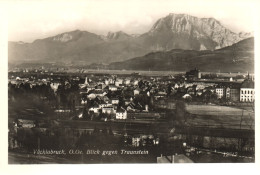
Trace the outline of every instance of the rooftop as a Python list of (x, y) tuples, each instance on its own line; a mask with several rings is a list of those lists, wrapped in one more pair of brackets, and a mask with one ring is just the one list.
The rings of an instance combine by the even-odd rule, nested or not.
[(254, 82), (250, 80), (246, 80), (242, 83), (241, 88), (254, 88)]

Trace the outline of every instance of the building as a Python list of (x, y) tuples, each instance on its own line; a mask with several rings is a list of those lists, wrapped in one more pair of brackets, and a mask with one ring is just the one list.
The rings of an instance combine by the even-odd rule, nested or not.
[(95, 90), (102, 90), (103, 88), (102, 84), (99, 84), (95, 86)]
[(222, 85), (218, 85), (215, 90), (216, 94), (218, 99), (220, 99), (226, 96), (225, 87)]
[(225, 90), (225, 97), (226, 99), (230, 99), (230, 87), (227, 87)]
[(141, 138), (139, 137), (132, 137), (132, 146), (137, 147), (141, 146), (140, 145)]
[(134, 95), (139, 95), (141, 91), (141, 90), (138, 86), (135, 90), (134, 88)]
[(31, 128), (35, 127), (35, 122), (32, 120), (22, 119), (18, 119), (17, 121), (17, 125), (18, 127), (27, 128)]
[(191, 95), (196, 95), (196, 85), (194, 86), (188, 87), (187, 89), (187, 93)]
[(130, 79), (125, 79), (124, 82), (125, 85), (129, 85), (130, 83)]
[(111, 106), (109, 107), (103, 107), (102, 109), (102, 113), (109, 114), (115, 114), (115, 111), (113, 107)]
[(127, 119), (127, 111), (121, 107), (122, 108), (117, 109), (116, 114), (116, 119)]
[(103, 101), (104, 102), (102, 102), (98, 105), (102, 108), (107, 107), (111, 107), (113, 105), (111, 103), (107, 103)]
[(105, 79), (105, 85), (109, 85), (109, 80), (107, 79)]
[(106, 92), (100, 91), (96, 91), (95, 93), (97, 97), (102, 97), (106, 95), (108, 93)]
[(117, 91), (117, 87), (114, 85), (109, 85), (109, 90), (112, 91)]
[(187, 80), (196, 80), (201, 78), (201, 76), (200, 69), (199, 71), (196, 67), (194, 70), (190, 70), (189, 72), (186, 72), (186, 76)]
[(133, 85), (138, 85), (139, 80), (138, 82), (138, 80), (133, 80), (132, 84), (133, 82)]
[(115, 82), (113, 78), (109, 78), (108, 80), (107, 78), (108, 84), (114, 84), (114, 82)]
[(116, 79), (115, 83), (115, 87), (116, 85), (117, 87), (121, 85), (119, 84), (123, 84), (123, 80), (121, 79)]
[(81, 98), (81, 104), (83, 105), (87, 104), (87, 99), (85, 98)]
[(235, 102), (240, 101), (240, 85), (241, 87), (240, 83), (238, 84), (233, 84), (229, 86), (229, 98), (227, 93), (226, 96), (229, 100), (230, 98), (230, 101), (234, 101)]
[(162, 98), (166, 97), (167, 95), (167, 93), (163, 91), (158, 91), (160, 92), (157, 92), (154, 96), (155, 99)]
[(89, 110), (89, 111), (93, 111), (95, 113), (99, 113), (100, 107), (97, 103), (93, 105)]
[(180, 87), (177, 83), (174, 85), (174, 89), (178, 89)]
[(182, 96), (182, 98), (187, 99), (192, 99), (191, 95), (190, 94), (186, 94)]
[(56, 83), (54, 82), (50, 84), (51, 89), (55, 92), (57, 91), (60, 84), (61, 83)]
[(96, 89), (95, 88), (95, 84), (93, 83), (91, 84), (89, 84), (86, 88), (88, 91)]
[(111, 103), (115, 105), (119, 104), (119, 99), (117, 98), (112, 98), (111, 101)]
[(240, 100), (240, 89), (234, 88), (230, 88), (230, 99), (231, 101), (235, 101), (235, 102)]
[(240, 101), (243, 102), (254, 102), (255, 98), (254, 82), (248, 78), (248, 79), (245, 80), (242, 84), (240, 90)]
[(223, 98), (224, 98), (231, 101), (239, 101), (240, 97), (240, 88), (241, 84), (239, 83), (229, 83), (227, 84), (221, 84), (217, 85), (215, 91), (218, 99)]

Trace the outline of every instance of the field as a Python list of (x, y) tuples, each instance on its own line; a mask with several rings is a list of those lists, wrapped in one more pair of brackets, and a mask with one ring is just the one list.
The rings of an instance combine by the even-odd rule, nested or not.
[(191, 114), (204, 115), (222, 116), (228, 116), (226, 115), (237, 116), (241, 116), (242, 114), (246, 116), (249, 115), (253, 116), (254, 114), (252, 109), (245, 110), (237, 108), (225, 106), (209, 105), (187, 105), (187, 109)]
[(255, 115), (253, 109), (245, 110), (232, 107), (223, 106), (207, 105), (187, 105), (187, 110), (190, 114), (194, 114), (193, 117), (188, 118), (188, 123), (194, 126), (201, 126), (216, 127), (221, 128), (240, 129), (254, 129), (255, 118), (254, 115)]

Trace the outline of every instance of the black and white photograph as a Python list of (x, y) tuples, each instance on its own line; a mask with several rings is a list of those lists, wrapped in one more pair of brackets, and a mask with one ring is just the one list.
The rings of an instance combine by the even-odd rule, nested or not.
[(8, 82), (4, 83), (8, 92), (8, 116), (1, 116), (7, 118), (8, 137), (8, 165), (57, 164), (129, 164), (244, 163), (254, 164), (256, 159), (255, 82), (255, 57), (256, 13), (254, 1), (197, 1), (163, 0), (121, 1), (117, 0), (35, 1), (30, 0), (9, 2), (8, 17), (8, 74)]

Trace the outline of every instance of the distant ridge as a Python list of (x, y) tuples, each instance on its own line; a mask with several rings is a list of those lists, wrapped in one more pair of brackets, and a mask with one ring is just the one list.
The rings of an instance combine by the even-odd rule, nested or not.
[(251, 33), (241, 33), (237, 34), (222, 26), (220, 22), (213, 18), (199, 18), (185, 14), (177, 14), (171, 13), (165, 17), (158, 19), (149, 31), (140, 35), (128, 34), (122, 31), (114, 32), (110, 32), (105, 36), (78, 30), (63, 33), (43, 39), (38, 39), (31, 43), (15, 42), (9, 42), (8, 55), (10, 63), (28, 61), (33, 60), (39, 62), (72, 62), (75, 64), (82, 64), (82, 62), (88, 65), (95, 63), (100, 63), (107, 64), (113, 62), (125, 61), (129, 59), (147, 54), (151, 52), (162, 51), (169, 51), (173, 49), (196, 50), (213, 50), (229, 46), (251, 36)]
[(245, 72), (249, 70), (254, 72), (254, 39), (253, 37), (241, 41), (237, 43), (227, 47), (213, 51), (202, 51), (190, 50), (174, 49), (170, 51), (163, 51), (153, 52), (145, 55), (141, 57), (137, 57), (126, 61), (120, 62), (111, 63), (109, 66), (110, 69), (127, 70), (162, 70), (183, 71), (191, 69), (195, 67), (199, 68), (203, 71), (215, 72), (219, 71), (224, 72)]

